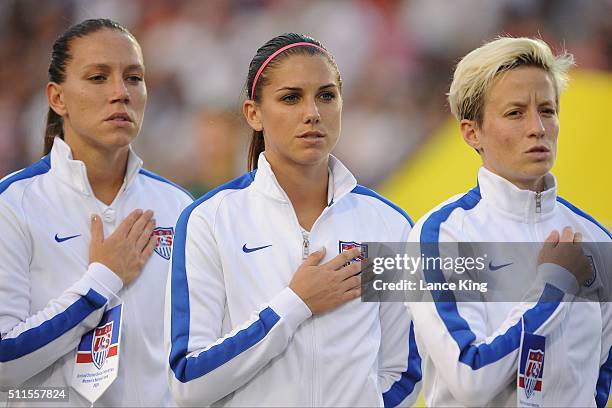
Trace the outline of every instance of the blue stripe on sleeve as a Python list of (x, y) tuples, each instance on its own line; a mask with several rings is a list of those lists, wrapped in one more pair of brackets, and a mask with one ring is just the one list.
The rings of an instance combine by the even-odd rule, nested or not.
[(71, 305), (64, 311), (58, 314), (36, 327), (30, 328), (14, 338), (7, 338), (0, 340), (0, 362), (6, 362), (17, 359), (35, 351), (55, 340), (78, 325), (93, 312), (103, 307), (108, 302), (106, 298), (91, 288), (86, 295), (81, 297)]
[(255, 345), (265, 337), (281, 318), (268, 306), (259, 313), (259, 319), (255, 321), (248, 327), (239, 331), (232, 336), (225, 339), (220, 343), (201, 353), (197, 357), (176, 359), (173, 368), (178, 380), (184, 383), (202, 376), (210, 372), (224, 364)]
[(595, 398), (597, 407), (602, 408), (606, 407), (609, 397), (610, 390), (612, 379), (612, 347), (608, 353), (608, 357), (607, 359), (600, 369), (599, 376), (596, 387), (596, 393)]
[(394, 383), (387, 392), (383, 393), (384, 407), (394, 407), (398, 405), (408, 396), (412, 393), (416, 384), (422, 379), (421, 362), (421, 358), (418, 351), (415, 339), (413, 322), (411, 322), (409, 336), (409, 350), (407, 368), (405, 372), (403, 372), (399, 380)]
[(37, 162), (26, 168), (18, 172), (7, 178), (0, 183), (0, 194), (2, 194), (9, 186), (15, 182), (33, 177), (47, 173), (51, 169), (50, 155), (47, 155)]
[(195, 208), (221, 191), (229, 189), (236, 190), (243, 189), (249, 186), (254, 179), (255, 170), (229, 183), (223, 185), (211, 191), (186, 208), (180, 216), (176, 226), (174, 246), (172, 255), (171, 298), (171, 349), (169, 359), (170, 365), (177, 379), (182, 382), (186, 382), (207, 374), (256, 344), (267, 335), (280, 318), (270, 307), (263, 309), (259, 314), (259, 318), (246, 328), (227, 338), (222, 342), (201, 353), (197, 357), (187, 358), (189, 338), (190, 310), (189, 303), (189, 291), (185, 256), (187, 236), (187, 225), (191, 214)]
[(381, 195), (372, 190), (358, 184), (351, 192), (351, 193), (368, 196), (375, 198), (379, 200), (394, 209), (408, 221), (411, 227), (415, 224), (413, 222), (406, 212), (400, 207), (392, 202)]
[(612, 239), (612, 234), (601, 224), (597, 221), (591, 216), (561, 197), (557, 197), (557, 201), (564, 205), (576, 214), (588, 220), (600, 228), (606, 235)]
[[(477, 338), (467, 322), (459, 313), (453, 291), (432, 291), (436, 309), (449, 332), (460, 350), (459, 361), (476, 370), (501, 359), (519, 347), (522, 329), (520, 320), (503, 334), (498, 336), (490, 343), (477, 346), (471, 345)], [(439, 257), (439, 237), (441, 224), (446, 221), (454, 210), (460, 208), (467, 211), (473, 209), (481, 199), (478, 185), (456, 201), (448, 204), (430, 215), (423, 225), (420, 238), (421, 250), (425, 257)], [(534, 332), (552, 315), (559, 305), (564, 293), (553, 286), (547, 284), (537, 304), (532, 308), (525, 312), (522, 318), (527, 332)], [(446, 282), (443, 272), (438, 268), (431, 268), (423, 270), (426, 281), (441, 283)]]

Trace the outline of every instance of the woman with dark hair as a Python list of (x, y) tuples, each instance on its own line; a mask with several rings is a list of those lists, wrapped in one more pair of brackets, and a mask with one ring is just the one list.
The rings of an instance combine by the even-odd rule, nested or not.
[[(174, 225), (182, 209), (192, 201), (186, 192), (158, 176), (143, 169), (142, 162), (129, 146), (141, 127), (147, 97), (142, 52), (136, 40), (125, 28), (109, 19), (94, 19), (72, 26), (57, 39), (53, 47), (46, 93), (50, 106), (45, 137), (45, 157), (31, 166), (0, 181), (0, 226), (4, 243), (0, 258), (0, 389), (6, 390), (72, 386), (78, 393), (70, 391), (60, 403), (84, 407), (96, 401), (96, 405), (119, 406), (157, 406), (171, 404), (163, 363), (162, 322), (163, 300)], [(9, 392), (9, 403), (16, 402), (21, 395)]]
[(360, 260), (367, 256), (367, 242), (406, 240), (411, 227), (407, 213), (374, 192), (357, 184), (352, 174), (331, 153), (339, 138), (342, 105), (341, 78), (333, 56), (314, 39), (298, 34), (286, 34), (273, 38), (258, 50), (249, 67), (244, 115), (254, 132), (249, 155), (249, 173), (204, 195), (182, 213), (176, 228), (170, 288), (167, 293), (166, 335), (169, 340), (170, 388), (180, 405), (277, 406), (388, 406), (410, 403), (416, 383), (420, 380), (420, 360), (414, 342), (410, 319), (401, 303), (360, 302), (361, 287)]

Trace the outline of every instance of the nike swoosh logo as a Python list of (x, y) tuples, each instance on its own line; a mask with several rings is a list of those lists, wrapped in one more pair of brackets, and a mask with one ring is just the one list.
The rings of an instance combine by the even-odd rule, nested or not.
[(68, 240), (81, 236), (81, 234), (79, 234), (71, 236), (63, 237), (59, 237), (57, 233), (55, 236), (55, 241), (59, 243), (61, 243)]
[(491, 260), (491, 262), (489, 264), (489, 270), (494, 271), (495, 271), (513, 264), (514, 263), (510, 263), (499, 265), (493, 265)]
[(242, 252), (249, 253), (254, 252), (272, 246), (271, 244), (269, 245), (259, 247), (251, 248), (247, 248), (246, 244), (244, 244), (242, 250), (244, 251)]

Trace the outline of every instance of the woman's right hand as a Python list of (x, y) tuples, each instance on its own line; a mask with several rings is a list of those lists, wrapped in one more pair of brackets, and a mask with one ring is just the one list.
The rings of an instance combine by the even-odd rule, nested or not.
[(572, 273), (580, 285), (592, 277), (592, 273), (591, 266), (583, 251), (582, 244), (582, 234), (578, 232), (574, 233), (571, 227), (564, 227), (561, 236), (557, 230), (552, 231), (545, 241), (539, 255), (538, 265), (545, 263), (551, 263), (559, 265)]
[(143, 211), (138, 209), (131, 212), (108, 238), (104, 238), (103, 226), (99, 215), (92, 216), (91, 229), (90, 263), (98, 262), (106, 266), (122, 279), (124, 286), (129, 284), (138, 277), (154, 250), (157, 238), (152, 233), (155, 227), (152, 210)]
[(313, 253), (303, 262), (294, 275), (289, 286), (304, 302), (309, 308), (313, 315), (322, 313), (335, 308), (361, 295), (361, 275), (357, 275), (361, 270), (361, 262), (350, 262), (361, 254), (361, 249), (357, 247), (343, 252), (325, 264), (319, 265), (325, 254), (325, 248)]

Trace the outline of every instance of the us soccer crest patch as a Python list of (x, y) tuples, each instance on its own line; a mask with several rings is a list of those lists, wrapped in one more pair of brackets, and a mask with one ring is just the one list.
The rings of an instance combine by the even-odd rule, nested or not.
[(158, 227), (154, 229), (153, 234), (157, 240), (156, 245), (154, 251), (164, 259), (169, 260), (171, 255), (172, 246), (174, 233), (174, 227)]
[(121, 336), (121, 321), (123, 305), (119, 304), (105, 312), (97, 327), (83, 335), (77, 349), (71, 385), (80, 394), (93, 404), (115, 380), (118, 374), (119, 352)]
[(353, 248), (360, 247), (362, 253), (351, 261), (356, 262), (364, 261), (368, 256), (368, 248), (367, 244), (363, 244), (353, 241), (339, 241), (339, 253), (350, 250)]
[(540, 407), (542, 404), (543, 378), (544, 370), (545, 344), (545, 337), (528, 333), (523, 333), (523, 338), (518, 375), (518, 391), (517, 396), (518, 402), (518, 406)]
[[(103, 326), (95, 328), (94, 330), (91, 347), (91, 354), (94, 365), (99, 369), (104, 365), (111, 349), (111, 342), (113, 330), (113, 320)], [(113, 355), (116, 355), (116, 344), (113, 349)]]

